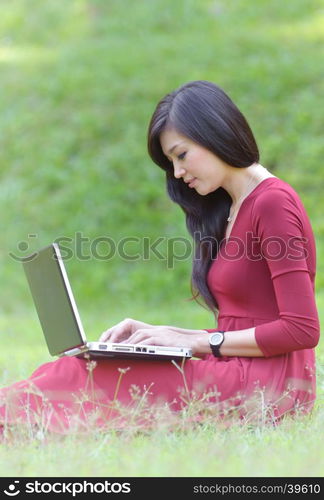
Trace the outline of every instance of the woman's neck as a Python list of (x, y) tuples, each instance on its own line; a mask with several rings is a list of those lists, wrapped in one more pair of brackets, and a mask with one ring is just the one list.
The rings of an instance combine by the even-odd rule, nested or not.
[(223, 187), (228, 192), (232, 199), (232, 207), (238, 207), (243, 200), (260, 182), (269, 177), (276, 177), (269, 172), (266, 168), (259, 164), (254, 164), (245, 168), (230, 167), (231, 169)]

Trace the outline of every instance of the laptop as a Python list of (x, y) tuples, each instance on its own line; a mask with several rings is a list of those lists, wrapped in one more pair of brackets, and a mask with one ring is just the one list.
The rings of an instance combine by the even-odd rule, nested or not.
[(184, 347), (163, 346), (120, 343), (98, 342), (88, 342), (82, 324), (58, 244), (54, 243), (24, 258), (22, 262), (32, 296), (49, 352), (53, 356), (74, 356), (86, 358), (126, 358), (160, 360), (179, 360), (192, 357), (191, 349)]

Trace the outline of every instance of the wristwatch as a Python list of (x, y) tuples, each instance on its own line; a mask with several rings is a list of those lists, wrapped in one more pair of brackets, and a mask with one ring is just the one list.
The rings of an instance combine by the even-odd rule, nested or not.
[(220, 350), (220, 348), (225, 339), (224, 335), (225, 331), (216, 331), (218, 332), (214, 332), (209, 335), (209, 341), (210, 347), (214, 356), (217, 357), (221, 357)]

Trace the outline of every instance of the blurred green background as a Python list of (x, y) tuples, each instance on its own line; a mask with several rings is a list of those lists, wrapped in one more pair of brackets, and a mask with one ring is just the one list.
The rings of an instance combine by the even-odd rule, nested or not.
[[(164, 257), (159, 259), (152, 251), (148, 259), (143, 256), (143, 239), (153, 242), (160, 238), (188, 238), (182, 213), (166, 196), (163, 172), (150, 161), (146, 149), (146, 133), (149, 120), (157, 102), (163, 95), (189, 80), (200, 79), (211, 80), (223, 87), (246, 116), (256, 136), (261, 152), (261, 163), (296, 189), (304, 202), (313, 224), (318, 249), (317, 298), (321, 319), (324, 304), (323, 187), (323, 118), (324, 2), (319, 0), (258, 0), (197, 1), (189, 0), (0, 0), (0, 53), (1, 75), (0, 110), (0, 274), (0, 338), (16, 347), (9, 364), (4, 349), (0, 354), (4, 381), (30, 373), (31, 368), (49, 357), (19, 259), (29, 253), (58, 239), (65, 238), (63, 245), (73, 251), (73, 258), (65, 261), (87, 335), (95, 340), (103, 329), (127, 316), (154, 322), (197, 328), (212, 327), (215, 322), (211, 314), (189, 299), (191, 258), (175, 258), (173, 267), (167, 260), (169, 249), (165, 241), (156, 248)], [(126, 237), (138, 238), (124, 247), (127, 254), (140, 256), (135, 260), (126, 260), (116, 252), (110, 259), (104, 257), (112, 250), (104, 238), (111, 238), (116, 244)], [(184, 245), (179, 242), (173, 246), (177, 255), (183, 254)]]

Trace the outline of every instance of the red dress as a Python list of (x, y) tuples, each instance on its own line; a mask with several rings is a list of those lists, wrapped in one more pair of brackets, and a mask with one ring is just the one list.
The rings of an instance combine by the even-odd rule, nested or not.
[(228, 357), (216, 358), (210, 354), (201, 359), (189, 359), (182, 368), (169, 361), (101, 360), (94, 363), (76, 358), (65, 357), (42, 365), (27, 379), (0, 390), (0, 422), (4, 424), (14, 422), (33, 422), (47, 429), (64, 431), (75, 425), (102, 424), (116, 417), (120, 408), (130, 407), (135, 408), (144, 394), (147, 404), (158, 403), (176, 410), (181, 409), (191, 397), (198, 398), (209, 391), (209, 397), (204, 404), (217, 404), (221, 413), (237, 407), (241, 419), (255, 413), (277, 418), (290, 411), (310, 411), (315, 398), (315, 362), (314, 349), (319, 339), (319, 324), (314, 293), (315, 267), (315, 243), (309, 219), (297, 194), (287, 183), (275, 177), (264, 180), (243, 200), (229, 239), (223, 241), (208, 274), (208, 284), (219, 305), (218, 329), (228, 331), (240, 330), (255, 327), (256, 340), (265, 357)]

